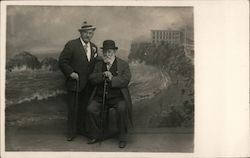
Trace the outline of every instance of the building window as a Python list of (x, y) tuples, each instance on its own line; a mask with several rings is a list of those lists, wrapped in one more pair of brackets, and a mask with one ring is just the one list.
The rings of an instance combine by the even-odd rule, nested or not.
[(168, 43), (180, 43), (182, 40), (182, 32), (178, 31), (174, 31), (162, 30), (155, 30), (153, 31), (152, 32), (152, 42), (155, 43), (164, 42), (164, 41)]

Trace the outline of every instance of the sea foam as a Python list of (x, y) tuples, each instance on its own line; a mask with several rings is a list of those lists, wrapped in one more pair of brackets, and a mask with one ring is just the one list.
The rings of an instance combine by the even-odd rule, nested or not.
[(25, 102), (30, 102), (34, 100), (45, 100), (49, 98), (49, 97), (53, 97), (57, 96), (61, 94), (66, 94), (66, 91), (64, 90), (54, 90), (54, 91), (38, 92), (35, 93), (28, 97), (12, 100), (6, 100), (6, 104), (8, 105), (19, 104)]

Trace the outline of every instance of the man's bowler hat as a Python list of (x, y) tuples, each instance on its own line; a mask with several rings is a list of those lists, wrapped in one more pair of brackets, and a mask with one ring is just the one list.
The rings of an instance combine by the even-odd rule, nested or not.
[(103, 43), (103, 47), (100, 48), (103, 49), (117, 49), (119, 48), (115, 46), (115, 42), (112, 40), (105, 40)]
[(78, 29), (79, 32), (87, 30), (96, 30), (96, 27), (93, 26), (87, 23), (87, 21), (84, 21), (80, 29)]

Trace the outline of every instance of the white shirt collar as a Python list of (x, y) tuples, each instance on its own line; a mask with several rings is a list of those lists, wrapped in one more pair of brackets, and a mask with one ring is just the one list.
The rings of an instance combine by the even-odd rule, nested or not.
[(115, 56), (110, 62), (110, 65), (114, 65), (113, 64), (116, 58)]
[(109, 71), (113, 64), (116, 58), (116, 57), (112, 59), (109, 63), (110, 64), (106, 64), (107, 70)]
[[(80, 36), (80, 40), (83, 46), (87, 45), (86, 44)], [(90, 44), (90, 43), (89, 41), (87, 44), (88, 48)]]
[[(80, 36), (80, 40), (84, 48), (87, 48), (85, 49), (86, 53), (86, 55), (89, 62), (91, 59), (91, 53), (90, 42), (87, 43), (87, 44), (83, 41), (81, 37)], [(86, 47), (86, 46), (87, 46), (88, 47)]]

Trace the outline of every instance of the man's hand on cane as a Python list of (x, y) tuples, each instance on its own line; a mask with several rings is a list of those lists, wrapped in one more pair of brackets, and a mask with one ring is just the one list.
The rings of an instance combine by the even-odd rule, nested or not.
[(110, 71), (106, 71), (104, 72), (103, 73), (104, 77), (108, 79), (108, 81), (111, 81), (113, 76), (111, 72)]
[(73, 72), (70, 74), (70, 77), (75, 80), (79, 80), (79, 75), (77, 73)]

